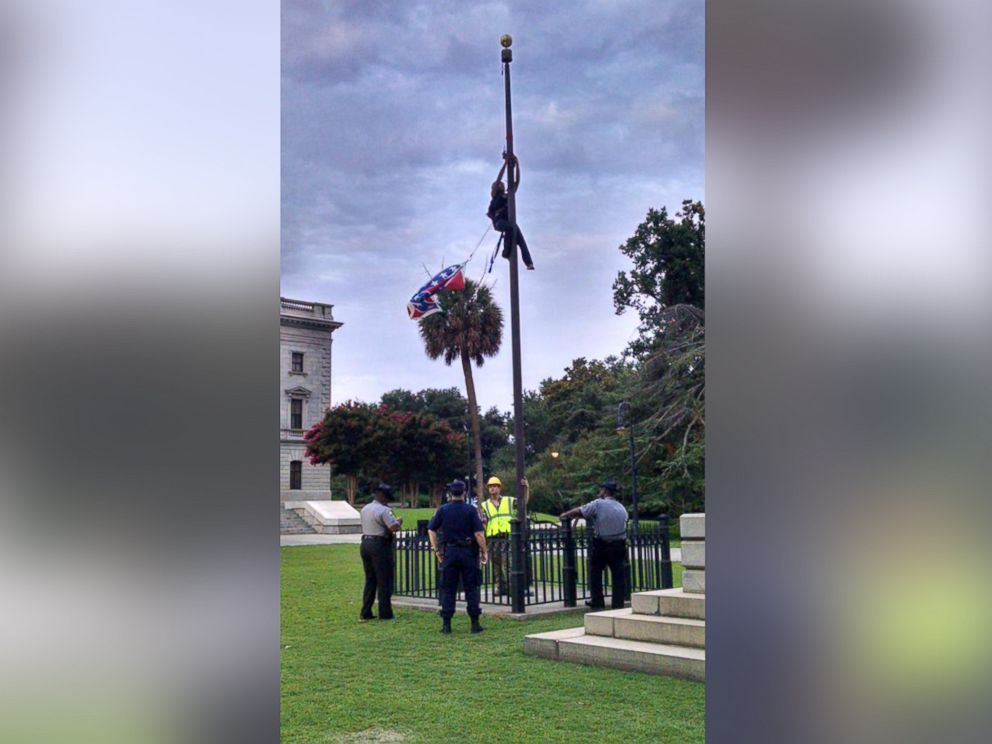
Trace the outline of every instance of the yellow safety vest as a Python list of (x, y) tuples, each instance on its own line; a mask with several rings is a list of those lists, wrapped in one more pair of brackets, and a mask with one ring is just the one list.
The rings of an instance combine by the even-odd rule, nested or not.
[(514, 497), (502, 496), (498, 507), (494, 506), (490, 499), (486, 499), (483, 505), (484, 510), (488, 519), (485, 532), (486, 537), (510, 536), (510, 521), (514, 514)]

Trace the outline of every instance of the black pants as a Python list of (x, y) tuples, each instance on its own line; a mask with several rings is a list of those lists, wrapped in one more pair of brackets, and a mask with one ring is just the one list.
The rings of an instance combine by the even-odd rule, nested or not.
[(454, 614), (459, 579), (461, 579), (464, 589), (468, 616), (475, 618), (481, 614), (479, 581), (478, 552), (470, 547), (448, 546), (444, 547), (443, 576), (440, 588), (441, 604), (441, 618), (450, 619)]
[(611, 609), (620, 609), (624, 607), (624, 572), (623, 565), (626, 554), (626, 540), (606, 541), (594, 538), (591, 545), (590, 566), (591, 573), (590, 578), (591, 600), (593, 608), (605, 609), (605, 601), (603, 591), (603, 570), (608, 566), (610, 570), (612, 587)]
[(366, 579), (363, 594), (363, 603), (359, 617), (372, 618), (372, 606), (377, 593), (379, 605), (379, 618), (388, 619), (393, 617), (391, 602), (394, 574), (392, 539), (367, 539), (363, 538), (360, 549)]
[[(503, 245), (502, 256), (509, 259), (512, 249), (509, 243), (509, 234), (512, 226), (506, 218), (495, 220), (493, 223), (495, 229), (503, 233)], [(518, 226), (516, 232), (517, 244), (520, 250), (525, 266), (530, 267), (533, 265), (532, 259), (522, 232)]]

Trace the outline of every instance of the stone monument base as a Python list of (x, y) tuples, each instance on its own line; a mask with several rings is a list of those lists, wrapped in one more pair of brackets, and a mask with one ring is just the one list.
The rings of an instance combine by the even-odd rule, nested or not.
[[(325, 499), (315, 500), (300, 500), (295, 499), (282, 501), (283, 508), (294, 511), (318, 534), (352, 534), (361, 533), (361, 524), (359, 512), (345, 501)], [(295, 490), (292, 494), (306, 496), (309, 492)]]
[(678, 677), (701, 682), (705, 681), (705, 514), (683, 515), (680, 521), (682, 542), (683, 586), (678, 588), (632, 593), (630, 608), (586, 613), (582, 627), (529, 635), (524, 640), (524, 654), (556, 660)]

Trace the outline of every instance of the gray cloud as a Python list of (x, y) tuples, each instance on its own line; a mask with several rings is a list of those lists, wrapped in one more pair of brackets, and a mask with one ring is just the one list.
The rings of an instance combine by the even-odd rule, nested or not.
[[(498, 38), (504, 31), (515, 35), (513, 68), (515, 148), (524, 169), (517, 215), (532, 247), (539, 272), (524, 276), (523, 312), (543, 311), (526, 331), (537, 339), (526, 363), (531, 373), (557, 374), (575, 355), (602, 356), (622, 350), (635, 323), (611, 316), (610, 285), (624, 261), (617, 250), (652, 206), (676, 207), (683, 197), (703, 197), (703, 2), (589, 1), (554, 10), (545, 4), (524, 2), (466, 3), (322, 2), (287, 0), (283, 4), (283, 253), (283, 293), (333, 303), (345, 327), (336, 346), (335, 366), (341, 371), (335, 396), (375, 397), (390, 387), (431, 385), (438, 366), (422, 356), (416, 326), (405, 318), (405, 304), (429, 269), (467, 257), (487, 227), (488, 187), (499, 168), (504, 139), (503, 94)], [(493, 377), (487, 404), (509, 405), (509, 384), (500, 376), (507, 350), (482, 374)], [(475, 279), (483, 273), (482, 252), (491, 251), (497, 238), (490, 232), (468, 272)], [(506, 264), (501, 260), (487, 280), (497, 280), (497, 296), (505, 306)], [(562, 332), (562, 323), (591, 330), (595, 339)]]

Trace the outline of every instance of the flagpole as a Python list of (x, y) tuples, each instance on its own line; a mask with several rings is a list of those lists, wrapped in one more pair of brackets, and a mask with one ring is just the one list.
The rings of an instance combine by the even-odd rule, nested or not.
[(525, 612), (524, 594), (526, 583), (527, 541), (527, 518), (521, 483), (525, 476), (525, 433), (523, 412), (518, 267), (518, 256), (514, 182), (515, 174), (513, 147), (510, 65), (512, 61), (511, 38), (508, 34), (501, 37), (505, 100), (507, 176), (507, 215), (510, 227), (505, 239), (509, 241), (510, 257), (511, 344), (512, 348), (514, 425), (515, 465), (516, 482), (514, 491), (517, 495), (517, 517), (520, 535), (511, 570), (511, 603), (514, 614)]

